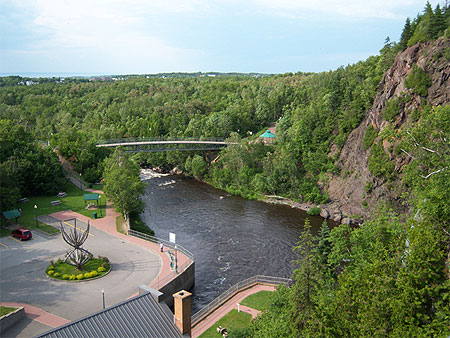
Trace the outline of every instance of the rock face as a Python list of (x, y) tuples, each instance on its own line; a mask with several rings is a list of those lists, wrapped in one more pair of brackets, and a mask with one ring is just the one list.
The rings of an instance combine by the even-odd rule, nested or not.
[[(370, 124), (379, 132), (389, 124), (382, 116), (388, 100), (408, 93), (411, 98), (391, 124), (397, 129), (401, 129), (404, 124), (409, 122), (409, 113), (418, 108), (425, 102), (433, 106), (450, 103), (450, 62), (448, 54), (450, 49), (450, 39), (441, 38), (435, 41), (411, 46), (397, 56), (393, 64), (385, 74), (378, 87), (378, 91), (371, 109), (356, 129), (351, 132), (341, 152), (338, 162), (341, 168), (341, 174), (333, 176), (326, 188), (329, 193), (332, 206), (341, 210), (344, 215), (355, 215), (368, 216), (381, 200), (387, 200), (395, 206), (399, 211), (408, 212), (408, 207), (403, 205), (400, 195), (404, 189), (399, 182), (391, 182), (387, 184), (384, 179), (373, 177), (368, 168), (368, 159), (371, 151), (363, 148), (362, 143), (367, 129)], [(414, 64), (423, 69), (431, 79), (431, 84), (426, 99), (416, 95), (405, 86), (405, 80), (409, 75)], [(390, 155), (398, 173), (410, 160), (402, 156), (394, 158)], [(341, 222), (342, 217), (332, 213), (331, 218)]]

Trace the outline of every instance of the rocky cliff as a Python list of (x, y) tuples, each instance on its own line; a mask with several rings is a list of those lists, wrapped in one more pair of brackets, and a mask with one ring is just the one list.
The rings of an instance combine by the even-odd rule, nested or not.
[[(370, 153), (370, 149), (364, 149), (363, 140), (368, 127), (372, 126), (378, 133), (390, 125), (395, 131), (410, 123), (414, 123), (411, 118), (411, 114), (417, 109), (421, 109), (426, 104), (433, 106), (450, 103), (450, 39), (441, 38), (433, 42), (413, 45), (397, 55), (393, 64), (385, 74), (378, 87), (378, 91), (371, 109), (360, 124), (349, 136), (340, 154), (338, 162), (341, 169), (341, 174), (332, 176), (326, 188), (330, 195), (331, 203), (323, 207), (329, 211), (331, 217), (341, 222), (342, 215), (357, 215), (365, 217), (383, 200), (401, 212), (409, 212), (409, 207), (400, 196), (405, 190), (401, 183), (401, 175), (403, 167), (410, 161), (406, 155), (395, 155), (390, 144), (377, 137), (375, 143), (382, 142), (386, 153), (390, 155), (390, 159), (395, 165), (396, 179), (389, 181), (384, 178), (376, 177), (369, 171), (368, 160)], [(413, 64), (424, 70), (431, 82), (426, 96), (417, 95), (405, 85), (405, 81), (413, 68)], [(403, 98), (403, 103), (398, 113), (393, 120), (387, 121), (382, 117), (388, 103), (392, 98)]]

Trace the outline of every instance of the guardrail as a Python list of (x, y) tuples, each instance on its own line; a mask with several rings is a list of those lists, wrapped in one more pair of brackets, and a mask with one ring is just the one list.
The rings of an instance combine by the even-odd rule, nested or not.
[(221, 306), (232, 297), (236, 294), (254, 285), (259, 284), (268, 284), (275, 285), (284, 284), (288, 285), (292, 283), (292, 279), (277, 277), (268, 276), (256, 275), (238, 283), (234, 285), (199, 311), (192, 315), (191, 320), (191, 324), (193, 328), (196, 325), (215, 310)]
[(133, 138), (125, 138), (115, 139), (101, 140), (96, 143), (98, 145), (105, 145), (113, 143), (117, 143), (140, 142), (149, 142), (172, 141), (183, 142), (183, 141), (216, 142), (225, 142), (226, 138), (188, 138), (166, 137), (153, 137), (141, 138), (135, 137)]
[(193, 261), (194, 261), (194, 257), (192, 253), (179, 244), (175, 244), (169, 241), (152, 236), (130, 229), (128, 232), (129, 235), (143, 239), (157, 244), (162, 243), (166, 247), (168, 247), (175, 250), (175, 249), (181, 252), (186, 256)]

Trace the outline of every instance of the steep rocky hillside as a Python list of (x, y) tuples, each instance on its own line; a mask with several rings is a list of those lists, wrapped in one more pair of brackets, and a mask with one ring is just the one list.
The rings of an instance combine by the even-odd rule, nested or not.
[[(376, 177), (369, 170), (368, 161), (371, 149), (365, 149), (362, 142), (369, 127), (373, 127), (376, 132), (381, 133), (386, 127), (397, 131), (410, 123), (415, 123), (411, 117), (415, 110), (420, 110), (426, 105), (436, 106), (450, 103), (450, 39), (441, 38), (436, 41), (422, 44), (417, 44), (408, 48), (397, 56), (392, 66), (385, 74), (378, 88), (378, 92), (371, 109), (360, 124), (349, 136), (346, 143), (341, 152), (338, 162), (341, 168), (341, 174), (332, 177), (326, 188), (329, 192), (332, 203), (325, 207), (329, 212), (331, 217), (339, 221), (342, 214), (368, 216), (371, 210), (377, 206), (380, 201), (386, 201), (399, 211), (408, 213), (409, 207), (401, 197), (405, 189), (401, 182), (402, 170), (409, 161), (408, 156), (393, 152), (394, 145), (385, 141), (379, 136), (375, 139), (374, 143), (382, 142), (384, 150), (394, 165), (393, 167), (396, 174), (394, 179), (388, 180), (384, 177)], [(426, 72), (430, 81), (426, 95), (419, 95), (411, 88), (407, 88), (405, 81), (415, 66)], [(397, 113), (388, 121), (384, 113), (387, 107), (394, 99), (401, 102), (398, 106)]]

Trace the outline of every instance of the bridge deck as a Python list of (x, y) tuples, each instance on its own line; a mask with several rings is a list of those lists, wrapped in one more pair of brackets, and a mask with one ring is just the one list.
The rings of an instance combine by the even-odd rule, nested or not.
[(96, 147), (107, 147), (128, 146), (151, 145), (177, 144), (201, 144), (218, 145), (222, 145), (237, 144), (235, 143), (228, 142), (222, 141), (205, 141), (197, 140), (199, 141), (193, 140), (163, 140), (147, 141), (143, 141), (119, 142), (97, 144)]

